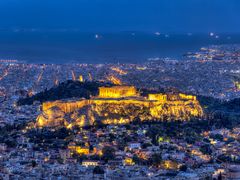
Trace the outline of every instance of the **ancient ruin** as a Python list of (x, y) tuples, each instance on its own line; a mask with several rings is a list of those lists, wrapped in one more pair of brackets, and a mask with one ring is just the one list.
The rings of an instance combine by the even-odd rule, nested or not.
[(187, 121), (194, 117), (198, 118), (203, 116), (203, 111), (196, 97), (191, 95), (181, 94), (149, 94), (148, 97), (143, 97), (139, 95), (135, 87), (131, 86), (116, 86), (112, 87), (99, 87), (99, 95), (90, 99), (84, 99), (76, 101), (63, 101), (47, 102), (42, 104), (42, 113), (38, 116), (36, 125), (39, 127), (50, 126), (50, 127), (63, 125), (67, 127), (77, 126), (84, 127), (82, 126), (94, 125), (99, 123), (104, 124), (126, 124), (135, 121), (161, 121), (165, 120), (169, 121), (172, 120)]

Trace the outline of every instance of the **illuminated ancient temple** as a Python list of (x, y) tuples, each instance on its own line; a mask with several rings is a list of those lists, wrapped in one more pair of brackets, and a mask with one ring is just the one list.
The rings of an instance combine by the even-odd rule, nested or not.
[(100, 87), (99, 90), (99, 98), (116, 98), (131, 97), (139, 95), (137, 93), (137, 92), (136, 88), (133, 86), (115, 86), (113, 87)]

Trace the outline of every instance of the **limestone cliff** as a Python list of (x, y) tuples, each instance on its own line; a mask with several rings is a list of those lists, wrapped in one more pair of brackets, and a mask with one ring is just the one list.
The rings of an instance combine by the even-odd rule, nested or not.
[[(42, 108), (42, 114), (38, 117), (37, 122), (37, 126), (41, 127), (46, 126), (55, 126), (64, 125), (68, 127), (71, 127), (75, 125), (81, 127), (89, 125), (93, 125), (97, 123), (110, 124), (124, 124), (129, 123), (136, 120), (144, 121), (155, 120), (159, 121), (168, 120), (176, 120), (185, 121), (189, 120), (193, 117), (199, 117), (203, 116), (203, 111), (198, 101), (195, 96), (188, 95), (182, 94), (152, 94), (147, 98), (137, 96), (135, 97), (128, 97), (128, 94), (124, 99), (121, 88), (121, 98), (111, 97), (112, 96), (104, 95), (111, 98), (105, 98), (97, 97), (90, 99), (85, 99), (77, 101), (61, 101), (49, 102), (43, 103)], [(112, 93), (108, 87), (107, 91)], [(116, 88), (114, 87), (114, 93)], [(127, 90), (126, 93), (129, 93)]]

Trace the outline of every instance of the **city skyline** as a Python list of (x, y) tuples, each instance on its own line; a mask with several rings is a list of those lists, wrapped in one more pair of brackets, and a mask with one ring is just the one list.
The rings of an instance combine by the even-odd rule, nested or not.
[(130, 180), (142, 179), (151, 180), (219, 180), (240, 179), (240, 20), (240, 0), (0, 0), (0, 151), (0, 179), (6, 180), (25, 179), (35, 179)]

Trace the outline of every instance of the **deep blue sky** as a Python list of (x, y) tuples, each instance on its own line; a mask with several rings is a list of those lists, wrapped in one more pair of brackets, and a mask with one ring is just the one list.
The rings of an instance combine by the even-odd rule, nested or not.
[(0, 0), (0, 28), (8, 29), (21, 28), (32, 29), (30, 28), (45, 29), (78, 29), (81, 31), (137, 31), (149, 31), (172, 32), (231, 32), (240, 33), (240, 0)]

